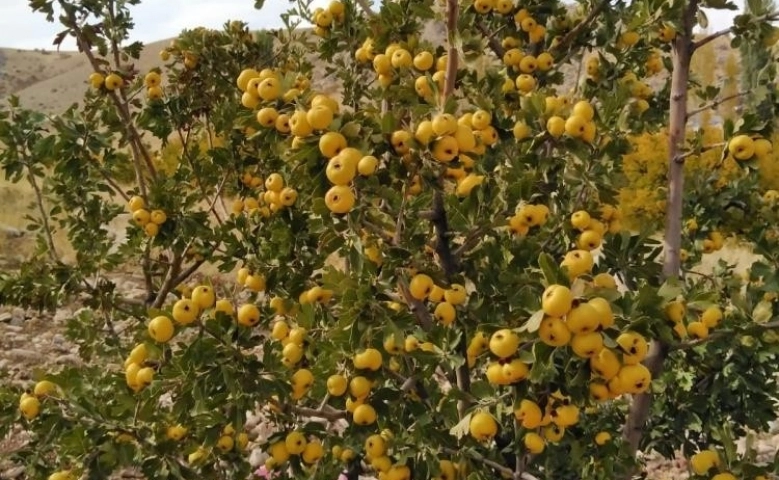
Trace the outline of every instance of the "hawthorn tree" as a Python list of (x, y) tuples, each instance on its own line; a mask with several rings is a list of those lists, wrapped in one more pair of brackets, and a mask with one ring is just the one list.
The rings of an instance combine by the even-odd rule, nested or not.
[[(722, 142), (709, 143), (704, 131), (687, 128), (689, 118), (715, 108), (724, 100), (717, 86), (690, 81), (690, 61), (697, 50), (720, 36), (733, 35), (732, 45), (764, 42), (776, 13), (742, 14), (729, 29), (696, 39), (692, 29), (707, 22), (702, 8), (736, 8), (729, 2), (674, 1), (584, 2), (574, 8), (555, 2), (397, 0), (373, 7), (364, 1), (333, 1), (325, 9), (294, 1), (281, 30), (258, 36), (237, 20), (216, 31), (199, 28), (184, 32), (161, 53), (161, 66), (145, 73), (134, 68), (143, 45), (130, 42), (132, 0), (31, 0), (31, 7), (64, 26), (55, 43), (71, 37), (94, 69), (83, 101), (52, 117), (25, 108), (13, 97), (0, 113), (1, 162), (7, 178), (32, 184), (38, 213), (30, 227), (40, 233), (38, 253), (17, 272), (0, 274), (0, 302), (44, 309), (79, 300), (84, 306), (68, 324), (68, 337), (78, 344), (85, 364), (44, 373), (27, 391), (2, 386), (2, 433), (19, 424), (31, 437), (13, 456), (33, 479), (102, 478), (129, 466), (152, 478), (245, 478), (251, 474), (246, 452), (255, 445), (268, 455), (264, 468), (284, 478), (355, 478), (362, 473), (389, 480), (416, 478), (631, 478), (643, 469), (637, 451), (687, 454), (695, 478), (766, 478), (779, 464), (757, 460), (753, 448), (738, 454), (734, 442), (749, 431), (762, 432), (775, 417), (776, 381), (777, 191), (761, 191), (756, 167), (769, 155), (776, 90), (766, 79), (750, 93), (754, 106), (738, 122), (724, 121)], [(668, 195), (661, 243), (656, 222), (628, 219), (640, 229), (624, 229), (616, 195), (624, 183), (622, 160), (636, 135), (667, 131)], [(723, 261), (710, 273), (695, 269), (703, 257), (723, 247), (726, 236), (736, 236), (763, 256), (743, 276)], [(739, 168), (723, 183), (719, 164), (684, 183), (684, 164), (711, 151)], [(148, 296), (142, 302), (125, 298), (112, 279), (129, 266), (142, 271)], [(252, 439), (244, 427), (249, 411), (261, 414), (272, 434)], [(52, 231), (65, 230), (76, 261), (64, 262)], [(117, 217), (127, 219), (126, 238), (114, 239), (106, 226)], [(207, 265), (236, 278), (198, 273)], [(420, 33), (442, 24), (446, 38)]]

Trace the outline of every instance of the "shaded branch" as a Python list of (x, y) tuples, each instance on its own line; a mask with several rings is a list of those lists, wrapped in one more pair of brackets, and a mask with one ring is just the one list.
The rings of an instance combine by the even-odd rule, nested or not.
[(496, 35), (502, 28), (490, 33), (487, 28), (485, 24), (481, 21), (476, 21), (476, 27), (480, 32), (487, 40), (488, 45), (498, 58), (502, 60), (505, 53), (505, 50), (499, 41), (497, 40)]
[(558, 44), (554, 47), (553, 51), (560, 51), (569, 45), (581, 32), (587, 28), (606, 7), (610, 1), (607, 0), (601, 0), (590, 12), (586, 18), (584, 19), (566, 34)]
[(400, 278), (398, 281), (398, 287), (405, 302), (411, 311), (416, 317), (421, 327), (426, 331), (431, 331), (433, 324), (433, 319), (424, 302), (417, 300), (410, 294), (409, 285), (404, 279)]

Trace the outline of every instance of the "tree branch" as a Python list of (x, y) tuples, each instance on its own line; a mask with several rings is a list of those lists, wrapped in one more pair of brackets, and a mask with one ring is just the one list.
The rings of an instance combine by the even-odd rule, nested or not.
[(404, 279), (400, 278), (398, 281), (398, 287), (404, 300), (413, 314), (416, 316), (421, 327), (426, 331), (431, 331), (433, 324), (433, 319), (424, 302), (417, 300), (412, 296), (411, 296), (408, 284)]
[(444, 451), (451, 455), (460, 455), (465, 454), (473, 460), (481, 463), (494, 469), (506, 478), (510, 478), (516, 480), (539, 480), (538, 478), (528, 473), (524, 472), (517, 474), (511, 469), (485, 457), (477, 452), (470, 449), (468, 450), (457, 450), (449, 448), (443, 448)]
[(559, 51), (566, 47), (570, 43), (584, 30), (592, 23), (601, 12), (605, 9), (609, 2), (608, 0), (602, 0), (589, 12), (588, 16), (567, 33), (559, 43), (554, 47), (553, 51)]
[(687, 113), (687, 120), (694, 116), (703, 112), (710, 109), (714, 109), (725, 102), (749, 95), (751, 92), (751, 90), (745, 90), (716, 100), (705, 105), (697, 109), (691, 111)]
[[(715, 32), (693, 43), (692, 51), (694, 51), (713, 41), (718, 38), (729, 34), (733, 32), (733, 25), (731, 27)], [(770, 21), (779, 19), (779, 11), (775, 11), (755, 17), (750, 23), (756, 23), (768, 20)]]
[[(665, 279), (676, 278), (680, 275), (681, 265), (680, 257), (682, 234), (683, 196), (684, 180), (684, 164), (676, 160), (682, 152), (686, 135), (688, 83), (693, 46), (691, 39), (699, 0), (688, 0), (682, 19), (682, 27), (673, 44), (671, 90), (669, 122), (668, 190), (669, 194), (666, 212), (664, 241), (665, 255), (662, 275)], [(644, 428), (650, 413), (652, 398), (651, 393), (647, 392), (633, 397), (622, 433), (631, 454), (636, 455), (644, 433)], [(653, 378), (657, 378), (661, 371), (670, 346), (656, 338), (652, 343), (647, 358), (644, 363)], [(633, 477), (631, 471), (628, 478)]]
[(52, 232), (46, 211), (44, 205), (42, 191), (34, 175), (28, 164), (28, 180), (34, 191), (37, 205), (41, 215), (41, 219), (46, 240), (49, 248), (48, 255), (53, 262), (58, 262), (59, 259), (54, 242)]
[(501, 30), (499, 29), (494, 32), (490, 33), (487, 28), (485, 24), (481, 21), (476, 21), (476, 27), (480, 32), (487, 40), (488, 45), (498, 58), (502, 60), (505, 53), (505, 50), (501, 44), (496, 37), (496, 33)]

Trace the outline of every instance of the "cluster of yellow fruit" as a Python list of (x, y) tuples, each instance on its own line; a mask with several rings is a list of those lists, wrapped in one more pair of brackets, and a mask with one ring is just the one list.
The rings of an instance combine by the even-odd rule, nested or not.
[(236, 274), (236, 280), (238, 284), (243, 286), (249, 290), (256, 293), (265, 291), (266, 285), (266, 280), (264, 275), (253, 271), (246, 267), (241, 267)]
[(134, 347), (124, 362), (125, 378), (127, 386), (136, 393), (152, 383), (155, 372), (154, 367), (144, 365), (148, 357), (148, 351), (145, 344), (141, 343)]
[[(700, 242), (700, 249), (706, 254), (715, 252), (720, 250), (724, 247), (725, 239), (724, 235), (720, 232), (715, 230), (709, 232), (706, 238)], [(685, 223), (685, 227), (689, 234), (694, 234), (698, 229), (697, 219), (690, 219)], [(684, 249), (680, 250), (680, 257), (682, 262), (686, 261), (689, 257), (689, 252)]]
[(447, 289), (436, 285), (431, 277), (425, 274), (415, 274), (409, 283), (409, 294), (415, 299), (421, 301), (427, 301), (436, 305), (433, 312), (434, 318), (440, 323), (445, 326), (452, 325), (456, 318), (456, 307), (465, 304), (468, 298), (467, 292), (464, 286), (459, 284), (453, 284)]
[(363, 176), (373, 175), (379, 166), (379, 161), (374, 155), (364, 155), (360, 150), (347, 146), (346, 138), (340, 133), (336, 132), (328, 132), (320, 137), (319, 146), (320, 152), (329, 160), (324, 173), (332, 186), (325, 194), (325, 204), (331, 212), (338, 214), (347, 214), (354, 206), (356, 199), (352, 183), (358, 173)]
[[(175, 333), (175, 324), (182, 326), (190, 325), (196, 321), (202, 313), (210, 310), (213, 317), (218, 311), (233, 317), (235, 311), (231, 302), (227, 299), (217, 299), (212, 287), (205, 285), (201, 285), (193, 288), (189, 298), (184, 296), (174, 303), (170, 317), (166, 315), (159, 315), (151, 319), (147, 327), (150, 338), (159, 343), (167, 343), (172, 339)], [(238, 322), (244, 325), (253, 325), (259, 321), (259, 312), (257, 309), (256, 318), (251, 324), (246, 318), (241, 316), (241, 311), (239, 309)]]
[(763, 138), (753, 138), (748, 135), (741, 134), (731, 138), (727, 145), (728, 152), (735, 160), (742, 161), (746, 161), (752, 159), (753, 157), (762, 158), (768, 155), (772, 152), (772, 144), (770, 140)]
[(146, 88), (147, 98), (150, 100), (156, 100), (162, 98), (163, 92), (161, 85), (162, 78), (160, 74), (156, 71), (150, 71), (144, 78), (144, 84)]
[(527, 235), (531, 228), (542, 226), (548, 221), (549, 209), (546, 205), (540, 204), (521, 204), (517, 209), (515, 214), (509, 220), (509, 225), (510, 231), (519, 236), (523, 237)]
[(564, 133), (573, 138), (581, 139), (587, 143), (591, 143), (595, 140), (596, 128), (594, 121), (595, 112), (591, 104), (586, 99), (578, 102), (573, 106), (571, 114), (567, 119), (557, 115), (553, 115), (547, 119), (546, 128), (549, 134), (555, 138), (560, 138)]
[(159, 229), (167, 220), (167, 215), (163, 210), (157, 209), (149, 211), (143, 198), (139, 196), (134, 196), (128, 201), (128, 206), (133, 218), (134, 222), (143, 229), (146, 235), (150, 237), (154, 237), (159, 233)]
[(237, 215), (245, 211), (250, 214), (257, 213), (266, 218), (286, 207), (291, 207), (297, 200), (298, 194), (295, 189), (285, 185), (283, 177), (278, 173), (272, 173), (263, 182), (261, 177), (255, 176), (249, 173), (245, 173), (242, 178), (242, 182), (246, 185), (252, 188), (256, 188), (264, 184), (266, 190), (257, 197), (246, 197), (242, 199), (236, 199), (231, 206), (232, 213)]
[(332, 0), (327, 8), (316, 8), (313, 12), (312, 16), (314, 23), (314, 33), (318, 36), (323, 37), (327, 35), (334, 22), (339, 23), (343, 22), (344, 18), (345, 7), (344, 4), (337, 0)]
[(279, 319), (274, 322), (271, 328), (271, 337), (281, 343), (282, 347), (281, 355), (283, 364), (289, 368), (295, 367), (304, 357), (304, 350), (307, 332), (305, 328), (299, 326), (291, 327), (285, 320)]
[(639, 114), (645, 112), (649, 107), (648, 99), (655, 93), (647, 83), (640, 81), (634, 72), (628, 72), (619, 79), (619, 83), (629, 88), (631, 96), (634, 98), (633, 107)]
[(689, 337), (695, 339), (703, 339), (707, 338), (710, 332), (720, 324), (723, 318), (723, 311), (717, 306), (711, 306), (702, 311), (696, 320), (687, 323), (687, 307), (683, 300), (674, 300), (665, 306), (665, 314), (668, 320), (674, 324), (673, 328), (676, 334), (681, 338)]
[(107, 76), (99, 72), (94, 72), (90, 75), (88, 80), (92, 88), (97, 89), (104, 88), (109, 91), (114, 91), (123, 87), (124, 85), (124, 80), (118, 73), (109, 73)]
[(287, 433), (286, 437), (267, 446), (266, 451), (268, 457), (265, 462), (265, 468), (270, 471), (280, 467), (287, 463), (291, 456), (299, 456), (304, 465), (314, 465), (324, 456), (324, 449), (320, 439), (313, 437), (307, 437), (303, 432), (297, 431)]
[(616, 341), (618, 347), (615, 351), (605, 346), (602, 331), (614, 326), (614, 315), (608, 301), (601, 297), (595, 297), (585, 301), (576, 299), (569, 288), (561, 285), (550, 285), (542, 295), (542, 308), (544, 316), (537, 333), (541, 341), (550, 346), (557, 347), (570, 346), (571, 350), (578, 358), (588, 359), (593, 376), (590, 385), (590, 391), (593, 398), (599, 401), (617, 397), (624, 393), (635, 394), (644, 392), (649, 388), (651, 381), (651, 373), (642, 363), (648, 352), (648, 343), (644, 337), (636, 332), (631, 331), (621, 332)]
[[(385, 428), (381, 433), (368, 436), (363, 445), (364, 460), (375, 473), (378, 480), (411, 480), (411, 467), (401, 463), (395, 463), (392, 457), (391, 443), (395, 435)], [(458, 465), (447, 459), (439, 459), (439, 475), (432, 480), (454, 480), (464, 473), (464, 465)], [(332, 449), (332, 456), (346, 463), (356, 456), (353, 450), (336, 445)]]
[(572, 227), (580, 232), (579, 236), (577, 239), (576, 244), (579, 249), (593, 251), (601, 246), (605, 229), (605, 225), (601, 222), (592, 218), (588, 212), (584, 210), (580, 210), (571, 215), (571, 223)]
[[(229, 424), (223, 428), (219, 438), (217, 439), (216, 446), (217, 451), (224, 454), (229, 452), (236, 448), (240, 451), (246, 451), (249, 441), (249, 437), (247, 433), (243, 432), (237, 433), (232, 425), (233, 424)], [(196, 464), (201, 462), (209, 456), (211, 450), (202, 445), (188, 455), (188, 464)], [(174, 425), (169, 427), (166, 432), (166, 437), (173, 441), (179, 441), (184, 438), (189, 431), (181, 425)]]
[[(723, 463), (717, 451), (710, 449), (706, 449), (695, 454), (690, 458), (689, 465), (694, 474), (699, 475), (708, 475), (712, 469), (721, 469)], [(712, 476), (710, 480), (736, 480), (738, 477), (731, 473), (726, 471), (722, 471)], [(754, 478), (756, 480), (767, 480), (767, 477), (761, 475)]]
[(58, 391), (57, 385), (47, 380), (43, 380), (36, 383), (31, 392), (27, 391), (21, 394), (19, 402), (19, 409), (22, 415), (28, 420), (33, 420), (39, 415), (41, 407), (41, 400), (47, 397), (56, 395)]
[[(427, 72), (436, 65), (436, 72), (433, 76), (433, 81), (437, 83), (439, 90), (443, 88), (446, 64), (446, 55), (441, 56), (437, 61), (431, 52), (423, 49), (413, 56), (411, 52), (397, 43), (392, 43), (386, 47), (383, 53), (375, 53), (374, 39), (368, 37), (355, 52), (355, 59), (362, 64), (371, 62), (380, 86), (387, 88), (395, 79), (399, 71), (413, 68), (420, 72)], [(423, 75), (414, 79), (415, 90), (422, 98), (432, 98), (433, 91), (428, 82), (427, 76)]]
[[(246, 108), (254, 110), (262, 103), (275, 102), (280, 99), (286, 104), (290, 104), (310, 87), (310, 82), (306, 77), (298, 75), (290, 88), (283, 92), (282, 78), (278, 72), (268, 68), (258, 71), (252, 68), (248, 68), (241, 71), (236, 80), (237, 87), (242, 91), (241, 104)], [(280, 133), (289, 133), (289, 116), (280, 114), (274, 107), (266, 107), (257, 112), (258, 123), (267, 128), (276, 127)]]

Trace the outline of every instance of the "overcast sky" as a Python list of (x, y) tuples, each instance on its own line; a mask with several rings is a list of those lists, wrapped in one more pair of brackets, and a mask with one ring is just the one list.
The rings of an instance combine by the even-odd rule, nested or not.
[[(136, 26), (133, 40), (148, 42), (173, 37), (186, 28), (200, 26), (219, 28), (228, 20), (239, 19), (248, 22), (253, 29), (281, 26), (280, 14), (288, 10), (290, 4), (288, 0), (266, 0), (264, 9), (258, 11), (253, 8), (254, 0), (145, 0), (139, 6), (131, 7)], [(52, 41), (59, 28), (59, 24), (46, 22), (44, 15), (31, 12), (27, 0), (0, 0), (0, 47), (31, 49), (36, 48), (52, 48)], [(728, 27), (732, 23), (733, 12), (711, 11), (709, 15), (710, 29), (717, 30)], [(315, 4), (326, 5), (328, 0), (316, 0)], [(62, 48), (74, 49), (72, 43)], [(743, 0), (736, 0), (737, 5), (743, 5)]]

